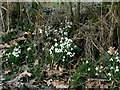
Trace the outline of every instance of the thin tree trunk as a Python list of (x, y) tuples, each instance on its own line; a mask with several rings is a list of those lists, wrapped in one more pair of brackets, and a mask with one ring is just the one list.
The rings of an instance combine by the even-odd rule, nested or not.
[(120, 3), (119, 1), (118, 8), (118, 27), (117, 31), (118, 39), (118, 52), (120, 57)]

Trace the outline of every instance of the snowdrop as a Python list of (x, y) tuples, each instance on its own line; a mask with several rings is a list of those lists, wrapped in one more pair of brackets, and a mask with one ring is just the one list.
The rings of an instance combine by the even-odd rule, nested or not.
[(61, 60), (64, 62), (65, 60), (66, 59)]
[(54, 41), (57, 41), (57, 39), (54, 39)]
[(116, 66), (117, 69), (120, 67)]
[(55, 43), (56, 48), (58, 45), (58, 43)]
[(116, 51), (115, 50), (115, 55), (119, 56), (118, 55), (120, 54)]
[(100, 69), (104, 68), (102, 67), (104, 66), (100, 66)]
[(95, 73), (95, 75), (100, 75), (97, 73)]
[(67, 32), (64, 32), (64, 35), (67, 35)]
[(90, 71), (90, 68), (88, 68), (88, 71)]
[(67, 55), (70, 55), (71, 53), (72, 52), (67, 52)]
[(65, 58), (65, 56), (62, 57)]
[(28, 32), (25, 32), (25, 34), (28, 34)]
[(109, 76), (111, 76), (111, 73), (106, 74)]
[(39, 29), (39, 33), (42, 33), (43, 30), (41, 29)]
[(118, 56), (114, 58), (117, 60), (120, 58)]
[(96, 67), (95, 70), (98, 70), (100, 68)]
[(28, 58), (28, 56), (25, 57)]
[(114, 69), (112, 66), (110, 69)]
[(27, 47), (27, 51), (30, 51), (31, 50), (30, 46), (28, 49)]
[(112, 58), (108, 61), (113, 61), (113, 58)]
[(116, 67), (115, 72), (119, 72), (119, 69), (117, 68)]
[(19, 55), (21, 52), (20, 47), (18, 48), (15, 47), (13, 50), (12, 55), (16, 57), (19, 57)]

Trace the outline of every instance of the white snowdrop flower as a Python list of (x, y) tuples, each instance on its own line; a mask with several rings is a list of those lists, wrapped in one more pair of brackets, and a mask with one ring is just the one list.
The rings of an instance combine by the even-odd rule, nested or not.
[(116, 68), (119, 68), (117, 65)]
[(120, 54), (116, 51), (115, 50), (115, 55), (119, 55)]
[(119, 69), (117, 68), (116, 67), (115, 72), (119, 72)]
[(67, 52), (67, 55), (70, 55), (71, 53), (72, 52)]
[(90, 71), (90, 68), (88, 68), (88, 71)]
[(65, 56), (62, 57), (65, 58)]
[(62, 49), (59, 49), (59, 52), (63, 52)]
[(58, 53), (61, 51), (57, 48), (55, 48), (55, 52)]
[(16, 52), (12, 52), (12, 55), (16, 56)]
[(70, 57), (73, 57), (73, 55), (70, 55)]
[(54, 46), (52, 46), (51, 49), (52, 51), (54, 48)]
[(18, 51), (20, 49), (15, 47), (14, 50), (14, 51)]
[(106, 51), (109, 53), (110, 53), (110, 51)]
[(112, 66), (110, 69), (114, 69)]
[(30, 46), (28, 49), (27, 47), (27, 51), (31, 50)]
[(71, 26), (69, 25), (66, 27), (71, 28)]
[(55, 43), (55, 46), (58, 46), (58, 43)]
[(100, 66), (100, 69), (104, 68), (102, 67), (104, 66)]
[(73, 50), (73, 48), (70, 49)]
[(28, 32), (25, 32), (25, 34), (28, 34)]
[(35, 33), (32, 33), (33, 36)]
[(5, 60), (8, 61), (8, 59)]
[(67, 32), (64, 32), (64, 35), (67, 35)]
[(108, 79), (111, 80), (111, 78)]
[(95, 73), (95, 75), (100, 75), (97, 73)]
[(68, 39), (68, 42), (74, 42), (70, 39)]
[(28, 56), (25, 57), (28, 58)]
[(8, 53), (5, 54), (8, 56)]
[(62, 43), (62, 40), (59, 42)]
[(63, 28), (59, 28), (60, 32), (62, 29)]
[(56, 33), (58, 30), (55, 30)]
[(44, 48), (41, 49), (44, 50)]
[(42, 33), (43, 30), (41, 29), (39, 29), (39, 33)]
[(111, 76), (111, 73), (108, 73), (108, 76)]
[(115, 62), (119, 62), (120, 64), (120, 59), (119, 59)]
[(57, 41), (57, 39), (54, 39), (54, 41)]
[(73, 57), (75, 54), (76, 53), (73, 53)]
[(45, 35), (46, 34), (49, 32), (45, 31)]
[(100, 68), (96, 67), (95, 70), (98, 70)]
[(112, 58), (108, 61), (113, 61), (113, 58)]
[(99, 72), (102, 72), (100, 69)]
[(66, 48), (64, 52), (67, 52)]
[(50, 51), (51, 56), (53, 54), (51, 50)]
[(114, 58), (117, 60), (120, 58), (118, 56)]
[(66, 59), (61, 60), (64, 62), (65, 60)]
[(18, 53), (16, 56), (17, 57), (19, 57)]
[(75, 48), (78, 46), (74, 45), (74, 49)]
[(86, 63), (89, 63), (87, 60)]
[(21, 51), (21, 50), (19, 50), (18, 52), (20, 55)]

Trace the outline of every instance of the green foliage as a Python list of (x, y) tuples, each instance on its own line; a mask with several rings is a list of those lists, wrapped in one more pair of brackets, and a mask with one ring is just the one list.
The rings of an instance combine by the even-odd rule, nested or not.
[(76, 71), (72, 76), (72, 78), (73, 82), (72, 80), (70, 84), (71, 86), (72, 87), (73, 87), (79, 84), (83, 84), (87, 79), (90, 75), (89, 76), (90, 73), (88, 71), (89, 64), (88, 60), (83, 59), (83, 64), (78, 67), (77, 67)]
[(18, 31), (15, 31), (11, 32), (7, 33), (9, 34), (2, 35), (1, 39), (2, 37), (2, 43), (6, 43), (10, 41), (15, 38), (16, 38), (17, 32)]
[(42, 82), (43, 78), (42, 78), (44, 75), (43, 71), (41, 70), (43, 70), (41, 66), (40, 65), (40, 64), (36, 66), (31, 69), (30, 72), (32, 73), (33, 77), (34, 78), (35, 78), (37, 82)]

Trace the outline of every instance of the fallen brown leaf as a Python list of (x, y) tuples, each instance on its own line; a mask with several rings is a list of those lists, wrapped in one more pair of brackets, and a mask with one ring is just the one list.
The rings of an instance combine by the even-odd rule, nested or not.
[(1, 43), (0, 48), (4, 48), (2, 49), (6, 48), (9, 48), (11, 46), (6, 43), (3, 45)]
[(5, 47), (8, 48), (10, 47), (10, 44), (9, 46), (6, 42), (5, 45)]
[(5, 48), (5, 46), (1, 44), (0, 47), (1, 48)]
[(47, 81), (46, 82), (49, 87), (51, 85), (53, 80), (51, 79)]
[(108, 85), (106, 85), (102, 84), (101, 86), (100, 84), (100, 88), (108, 88)]
[(26, 40), (26, 39), (23, 35), (23, 37), (18, 38), (18, 40)]
[(59, 70), (61, 73), (64, 69), (64, 68), (59, 66)]
[(18, 43), (14, 40), (9, 42), (11, 43), (10, 44), (11, 46), (18, 45)]
[(111, 55), (113, 55), (115, 51), (115, 47), (110, 46), (108, 49), (108, 53)]
[(34, 65), (35, 66), (39, 64), (39, 61), (37, 60), (35, 60)]
[(68, 88), (69, 86), (69, 85), (64, 83), (64, 81), (54, 80), (52, 83), (53, 86), (57, 88)]
[(29, 81), (32, 83), (37, 82), (35, 81), (37, 80), (33, 79)]
[(24, 72), (19, 75), (22, 76), (26, 76), (24, 75), (31, 76), (32, 74), (27, 72), (27, 70), (24, 71)]
[(11, 72), (11, 70), (7, 70), (3, 72), (5, 73), (3, 74), (9, 74), (7, 73)]

